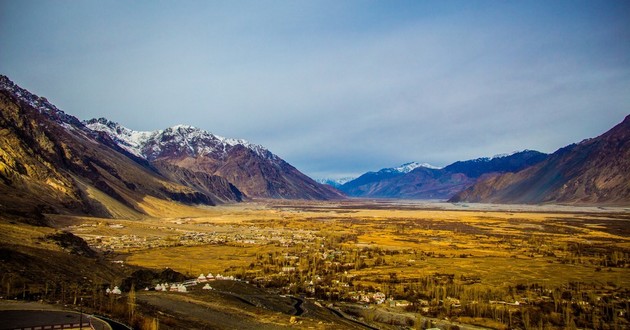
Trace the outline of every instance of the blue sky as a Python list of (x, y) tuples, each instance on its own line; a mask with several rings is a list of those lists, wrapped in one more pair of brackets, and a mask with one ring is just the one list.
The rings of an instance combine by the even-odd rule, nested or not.
[(313, 178), (350, 176), (411, 161), (427, 162), (440, 166), (462, 160), (526, 149), (552, 152), (562, 146), (601, 134), (630, 114), (630, 1), (88, 1), (0, 1), (0, 73), (79, 118), (105, 117), (135, 130), (161, 129), (178, 124), (190, 124), (222, 136), (241, 138), (263, 145)]

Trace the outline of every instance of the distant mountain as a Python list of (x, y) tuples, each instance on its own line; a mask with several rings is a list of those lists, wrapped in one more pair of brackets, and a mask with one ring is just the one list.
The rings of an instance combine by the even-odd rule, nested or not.
[(338, 179), (324, 179), (318, 180), (318, 182), (332, 186), (339, 189), (344, 185), (352, 181), (356, 181), (352, 184), (349, 185), (344, 188), (350, 190), (354, 187), (368, 183), (378, 181), (384, 179), (401, 175), (408, 173), (417, 168), (440, 169), (440, 168), (427, 163), (408, 162), (397, 167), (389, 168), (384, 168), (376, 172), (368, 172), (357, 178), (350, 177)]
[(244, 140), (228, 139), (191, 126), (179, 125), (162, 130), (147, 132), (133, 131), (105, 118), (86, 120), (85, 125), (92, 130), (104, 133), (126, 151), (145, 160), (156, 167), (165, 176), (183, 184), (192, 184), (199, 189), (199, 175), (191, 182), (191, 174), (200, 173), (221, 177), (249, 197), (265, 198), (312, 199), (333, 199), (345, 197), (340, 192), (328, 186), (317, 183), (262, 146), (252, 144)]
[(357, 197), (378, 197), (373, 195), (373, 191), (379, 188), (381, 182), (385, 182), (390, 179), (401, 176), (418, 167), (416, 162), (410, 162), (412, 163), (407, 163), (394, 168), (384, 168), (376, 172), (368, 172), (362, 175), (357, 178), (347, 182), (337, 188), (350, 196)]
[[(3, 214), (26, 218), (36, 222), (43, 221), (43, 213), (87, 214), (101, 216), (117, 216), (132, 217), (144, 214), (152, 214), (159, 206), (160, 201), (179, 201), (184, 203), (213, 205), (226, 199), (217, 195), (226, 196), (232, 189), (227, 182), (215, 182), (214, 191), (203, 191), (168, 180), (145, 161), (121, 148), (108, 137), (91, 130), (76, 118), (61, 111), (44, 98), (39, 97), (16, 85), (4, 76), (0, 76), (0, 173), (0, 210)], [(226, 200), (239, 201), (238, 196)]]
[(328, 178), (320, 179), (316, 179), (317, 182), (323, 184), (331, 186), (335, 188), (339, 188), (342, 185), (356, 178), (352, 177), (343, 177), (345, 178), (333, 179)]
[(444, 170), (453, 173), (461, 173), (471, 178), (477, 178), (485, 174), (492, 173), (515, 172), (543, 161), (548, 155), (537, 151), (529, 150), (525, 150), (520, 152), (516, 152), (509, 154), (498, 155), (491, 158), (486, 157), (465, 161), (458, 161), (445, 167)]
[(630, 205), (630, 116), (627, 116), (622, 122), (601, 136), (583, 141), (560, 149), (543, 161), (520, 172), (489, 177), (453, 197), (450, 201), (457, 202), (527, 203), (552, 203)]
[(426, 164), (410, 163), (394, 168), (383, 169), (377, 172), (369, 172), (338, 188), (352, 197), (386, 198), (435, 199), (447, 199), (474, 184), (480, 177), (494, 173), (501, 173), (519, 170), (543, 160), (547, 155), (534, 151), (526, 150), (508, 155), (489, 158), (480, 158), (473, 160), (456, 162), (444, 168), (440, 168)]
[(410, 162), (401, 165), (397, 167), (388, 169), (382, 169), (405, 174), (410, 172), (418, 168), (424, 168), (438, 170), (442, 168), (440, 167), (434, 166), (430, 164), (426, 163)]
[(414, 170), (423, 169), (429, 172), (439, 170), (439, 168), (425, 163), (409, 162), (396, 167), (388, 168), (384, 168), (376, 172), (368, 172), (351, 181), (345, 183), (338, 188), (349, 196), (358, 197), (387, 197), (391, 198), (402, 197), (400, 193), (391, 191), (396, 189), (392, 183), (395, 178), (403, 177)]

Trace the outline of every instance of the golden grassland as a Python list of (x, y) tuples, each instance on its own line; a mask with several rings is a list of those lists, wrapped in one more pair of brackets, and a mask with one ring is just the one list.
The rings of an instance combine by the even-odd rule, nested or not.
[(17, 244), (30, 247), (39, 246), (48, 249), (57, 250), (61, 250), (56, 244), (49, 242), (39, 240), (37, 239), (54, 233), (56, 230), (52, 228), (46, 227), (33, 226), (21, 223), (4, 221), (0, 221), (0, 242), (3, 242), (13, 244)]
[[(575, 299), (587, 299), (600, 310), (592, 313), (592, 324), (615, 320), (616, 309), (626, 301), (630, 283), (630, 210), (607, 208), (460, 206), (442, 203), (421, 205), (412, 202), (351, 200), (332, 202), (262, 200), (214, 207), (195, 207), (146, 198), (136, 206), (150, 215), (141, 215), (113, 202), (107, 208), (119, 218), (113, 219), (49, 214), (48, 219), (55, 228), (37, 227), (0, 219), (0, 242), (61, 251), (59, 244), (45, 238), (59, 229), (69, 231), (83, 238), (94, 248), (104, 252), (106, 260), (117, 261), (124, 260), (125, 264), (159, 270), (167, 267), (193, 277), (210, 272), (251, 280), (255, 284), (274, 288), (279, 292), (300, 295), (304, 294), (326, 301), (348, 301), (357, 293), (383, 292), (389, 297), (409, 297), (418, 305), (421, 300), (429, 301), (430, 317), (461, 316), (460, 322), (503, 328), (528, 322), (527, 315), (543, 314), (542, 310), (549, 302), (542, 297), (553, 294), (553, 312), (545, 311), (546, 317), (537, 317), (539, 322), (559, 327), (571, 325), (574, 319), (558, 320), (564, 310), (571, 314), (570, 304), (559, 308), (561, 293), (573, 293)], [(537, 303), (518, 308), (495, 305), (490, 301), (514, 302), (521, 299)], [(453, 297), (461, 299), (461, 308), (454, 312), (446, 301)], [(513, 322), (511, 318), (493, 315), (503, 311), (514, 312), (520, 319)], [(123, 281), (111, 272), (105, 272), (114, 284)], [(315, 283), (317, 288), (309, 291), (308, 282)]]
[[(603, 268), (586, 261), (603, 256), (611, 251), (626, 251), (630, 244), (630, 215), (626, 213), (585, 213), (577, 207), (573, 213), (557, 212), (419, 209), (411, 207), (399, 208), (395, 205), (375, 206), (371, 203), (317, 202), (289, 202), (260, 201), (209, 208), (173, 207), (166, 213), (167, 205), (161, 205), (152, 212), (156, 214), (162, 212), (163, 217), (123, 220), (84, 218), (73, 218), (71, 222), (100, 224), (85, 230), (70, 229), (80, 236), (99, 235), (106, 236), (121, 235), (152, 236), (174, 241), (181, 232), (222, 232), (236, 234), (265, 229), (287, 232), (298, 230), (311, 231), (323, 239), (337, 235), (352, 235), (354, 240), (344, 241), (341, 246), (346, 250), (373, 249), (392, 250), (398, 253), (383, 257), (384, 265), (374, 265), (374, 259), (366, 259), (367, 267), (348, 272), (357, 276), (366, 284), (377, 285), (369, 279), (396, 272), (399, 278), (416, 278), (436, 273), (446, 273), (481, 278), (482, 283), (492, 285), (539, 282), (554, 285), (575, 281), (609, 282), (626, 287), (630, 286), (630, 273), (628, 268)], [(215, 273), (238, 269), (242, 272), (262, 254), (276, 253), (294, 253), (309, 247), (302, 243), (298, 247), (282, 246), (271, 244), (215, 244), (150, 248), (137, 248), (115, 251), (126, 256), (126, 263), (157, 269), (168, 267), (187, 274)], [(124, 229), (111, 229), (109, 224), (122, 224)], [(575, 252), (575, 245), (585, 250)]]
[(226, 269), (247, 267), (256, 257), (257, 253), (267, 253), (276, 250), (274, 247), (244, 246), (239, 247), (226, 245), (211, 245), (209, 246), (184, 246), (146, 250), (133, 253), (127, 258), (127, 263), (138, 265), (149, 268), (158, 269), (166, 267), (172, 268), (183, 273), (192, 274), (205, 274), (209, 273), (217, 274), (224, 273)]

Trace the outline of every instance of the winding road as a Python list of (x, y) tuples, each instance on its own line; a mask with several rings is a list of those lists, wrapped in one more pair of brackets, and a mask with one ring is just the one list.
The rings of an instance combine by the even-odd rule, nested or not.
[(290, 298), (295, 302), (294, 306), (295, 312), (294, 316), (300, 316), (304, 314), (305, 312), (305, 310), (301, 307), (304, 302), (304, 300), (300, 298), (291, 296)]
[(367, 324), (350, 317), (338, 310), (334, 308), (330, 307), (326, 307), (326, 308), (339, 317), (347, 320), (362, 326), (366, 328), (375, 330), (379, 330), (379, 328), (376, 328)]

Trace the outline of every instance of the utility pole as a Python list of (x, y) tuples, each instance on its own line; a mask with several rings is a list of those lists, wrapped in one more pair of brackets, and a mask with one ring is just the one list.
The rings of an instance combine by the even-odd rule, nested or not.
[(80, 301), (80, 325), (79, 329), (82, 330), (82, 303), (83, 299), (81, 296)]

